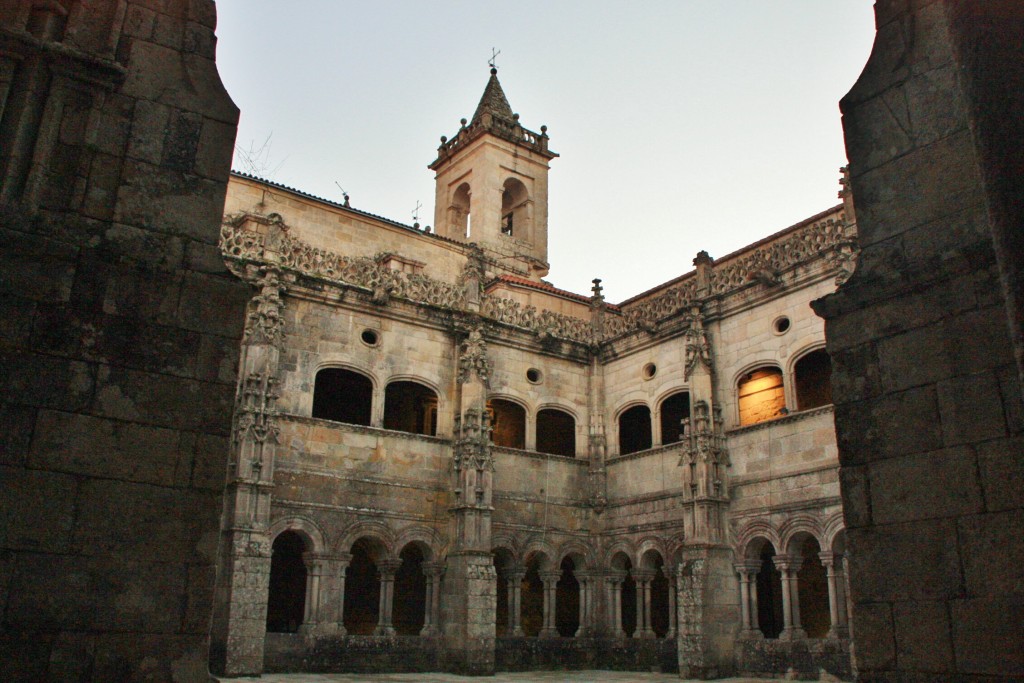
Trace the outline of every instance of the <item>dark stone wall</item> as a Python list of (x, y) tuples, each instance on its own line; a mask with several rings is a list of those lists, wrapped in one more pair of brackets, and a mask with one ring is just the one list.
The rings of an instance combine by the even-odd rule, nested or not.
[(575, 670), (655, 671), (668, 672), (679, 672), (675, 639), (662, 639), (646, 640), (598, 638), (498, 638), (496, 646), (496, 671)]
[(0, 5), (0, 387), (0, 681), (204, 680), (221, 507), (240, 336), (248, 290), (225, 271), (216, 246), (238, 112), (219, 82), (214, 60), (215, 8), (211, 0), (21, 2)]
[(1024, 219), (1024, 4), (1014, 0), (877, 1), (877, 38), (870, 60), (842, 106), (861, 250), (857, 271), (838, 293), (815, 304), (827, 321), (828, 348), (834, 362), (833, 387), (849, 557), (855, 663), (860, 681), (1024, 680), (1024, 595), (1021, 591), (1021, 568), (1024, 564), (1024, 415), (1020, 385), (1021, 264)]
[(296, 634), (267, 633), (264, 648), (264, 673), (301, 672), (400, 673), (441, 671), (441, 643), (436, 639), (413, 636), (355, 636), (314, 638)]

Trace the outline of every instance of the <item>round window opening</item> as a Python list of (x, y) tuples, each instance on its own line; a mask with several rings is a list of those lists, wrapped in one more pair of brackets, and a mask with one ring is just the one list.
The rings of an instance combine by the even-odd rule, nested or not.
[(642, 375), (644, 379), (651, 379), (655, 376), (657, 372), (657, 366), (653, 363), (648, 363), (643, 367), (642, 371)]
[(527, 370), (526, 375), (528, 381), (534, 384), (538, 384), (542, 382), (543, 376), (541, 371), (535, 368), (531, 368)]
[(780, 335), (786, 333), (790, 329), (791, 325), (790, 318), (783, 316), (776, 319), (773, 324), (773, 328), (775, 333)]
[(376, 346), (380, 340), (379, 333), (371, 329), (366, 329), (362, 331), (360, 338), (362, 342), (370, 346)]

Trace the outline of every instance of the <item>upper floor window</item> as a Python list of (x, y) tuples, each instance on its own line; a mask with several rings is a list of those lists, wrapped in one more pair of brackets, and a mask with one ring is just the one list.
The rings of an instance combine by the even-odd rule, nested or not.
[(312, 416), (345, 423), (370, 426), (373, 388), (371, 379), (359, 373), (339, 368), (325, 368), (318, 372), (315, 379)]
[(396, 381), (388, 384), (385, 391), (384, 414), (383, 427), (387, 429), (431, 436), (436, 435), (438, 398), (436, 393), (427, 386), (411, 381)]
[(740, 378), (738, 389), (739, 417), (740, 425), (754, 424), (783, 415), (787, 413), (784, 391), (783, 376), (780, 369), (773, 367), (762, 367), (751, 371)]
[(488, 401), (488, 408), (491, 413), (492, 441), (495, 446), (521, 449), (525, 449), (525, 432), (526, 413), (524, 408), (518, 404), (511, 401), (496, 398)]
[(806, 410), (830, 404), (832, 403), (831, 384), (831, 362), (828, 354), (823, 348), (806, 354), (797, 361), (794, 368), (797, 410)]
[(637, 405), (626, 410), (619, 416), (619, 452), (623, 455), (648, 449), (652, 447), (651, 411), (647, 405)]
[(564, 411), (552, 408), (548, 408), (538, 411), (536, 425), (536, 448), (538, 452), (571, 457), (575, 457), (575, 420), (572, 415)]

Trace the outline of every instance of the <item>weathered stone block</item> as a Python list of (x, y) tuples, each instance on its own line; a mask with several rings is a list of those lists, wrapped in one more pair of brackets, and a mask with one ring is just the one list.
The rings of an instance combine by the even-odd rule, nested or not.
[(857, 634), (855, 655), (858, 672), (868, 672), (895, 668), (897, 651), (894, 636), (895, 630), (890, 606), (885, 603), (859, 603), (854, 606), (854, 625), (862, 630)]
[(979, 472), (987, 510), (992, 511), (1015, 509), (1024, 507), (1024, 460), (1021, 456), (1024, 451), (1024, 438), (1015, 438), (990, 441), (977, 446), (979, 466)]
[(982, 441), (1005, 436), (1007, 432), (997, 378), (992, 373), (985, 373), (956, 377), (942, 381), (937, 386), (944, 442), (949, 445)]
[(982, 511), (983, 505), (980, 484), (977, 478), (977, 463), (973, 451), (967, 448), (952, 448), (934, 452), (878, 461), (868, 465), (873, 521), (878, 524), (944, 517), (953, 517)]
[[(960, 560), (957, 547), (948, 541), (956, 531), (955, 520), (929, 520), (847, 530), (852, 595), (857, 603), (884, 601), (949, 599), (960, 595), (962, 588)], [(893, 556), (901, 558), (899, 571), (885, 572), (870, 571)]]
[(36, 471), (10, 467), (0, 467), (0, 473), (5, 485), (5, 494), (0, 500), (0, 547), (45, 552), (61, 552), (67, 550), (75, 517), (75, 505), (77, 482), (73, 477), (44, 471)]
[(1020, 626), (1024, 621), (1024, 601), (1019, 591), (953, 601), (951, 608), (954, 647), (958, 671), (965, 674), (988, 675), (1010, 680), (1010, 676), (1017, 677), (1024, 671), (1024, 630)]
[[(843, 465), (862, 464), (869, 455), (873, 458), (886, 458), (936, 450), (942, 447), (941, 426), (935, 388), (931, 386), (922, 386), (872, 400), (837, 405), (835, 411), (840, 458)], [(897, 422), (888, 419), (892, 414), (901, 414), (901, 420)], [(855, 425), (871, 425), (866, 428), (856, 428)]]
[(951, 633), (946, 602), (916, 601), (918, 602), (898, 602), (893, 605), (896, 647), (896, 666), (900, 669), (932, 672), (937, 673), (948, 673), (955, 670)]
[(1020, 592), (1023, 585), (1021, 567), (1024, 566), (1024, 546), (1018, 543), (1020, 531), (1024, 528), (1024, 510), (1017, 509), (1003, 512), (967, 516), (960, 519), (957, 527), (964, 571), (965, 587), (967, 594), (973, 596), (996, 595), (1007, 595)]

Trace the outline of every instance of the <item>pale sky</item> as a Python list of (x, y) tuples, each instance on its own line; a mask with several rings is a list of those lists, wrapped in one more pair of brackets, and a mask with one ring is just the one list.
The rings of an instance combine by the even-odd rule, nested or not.
[[(846, 163), (838, 101), (850, 89), (866, 61), (875, 34), (870, 0), (550, 0), (492, 4), (475, 1), (219, 0), (217, 63), (228, 91), (241, 110), (237, 147), (256, 151), (270, 140), (256, 164), (263, 177), (339, 202), (344, 187), (353, 207), (411, 225), (417, 201), (421, 225), (433, 225), (434, 178), (426, 167), (435, 157), (440, 135), (454, 136), (461, 117), (471, 117), (487, 81), (492, 47), (498, 49), (499, 78), (510, 103), (528, 130), (547, 124), (551, 149), (562, 155), (551, 162), (549, 197), (549, 277), (556, 286), (589, 295), (591, 278), (602, 277), (607, 299), (614, 303), (691, 270), (693, 256), (703, 248), (717, 258), (839, 203), (839, 167)], [(248, 170), (236, 154), (235, 169)]]

